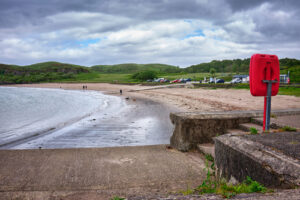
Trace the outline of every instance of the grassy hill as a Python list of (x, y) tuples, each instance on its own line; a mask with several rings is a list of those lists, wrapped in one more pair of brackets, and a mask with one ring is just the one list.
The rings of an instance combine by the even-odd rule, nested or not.
[(134, 73), (142, 71), (154, 71), (158, 73), (177, 73), (182, 71), (182, 69), (178, 67), (170, 65), (162, 64), (141, 64), (129, 63), (125, 63), (127, 64), (107, 65), (99, 65), (93, 66), (90, 68), (94, 71), (100, 72), (103, 73), (121, 73), (123, 74)]
[[(208, 63), (203, 63), (191, 66), (183, 69), (184, 72), (191, 73), (209, 73), (210, 69), (213, 68), (215, 69), (217, 73), (241, 73), (248, 74), (249, 70), (250, 58), (245, 59), (223, 60), (217, 61), (219, 60), (214, 60)], [(287, 58), (279, 59), (281, 75), (282, 74), (286, 74), (289, 70), (290, 74), (291, 82), (298, 83), (300, 83), (300, 60)]]
[(56, 62), (44, 62), (26, 66), (8, 65), (4, 64), (0, 64), (0, 84), (21, 83), (47, 82), (50, 82), (56, 80), (67, 79), (72, 78), (75, 74), (86, 73), (90, 73), (90, 69), (86, 67), (75, 65)]
[[(225, 78), (231, 79), (231, 74), (248, 73), (250, 58), (246, 59), (222, 60), (214, 60), (208, 63), (203, 63), (185, 68), (180, 68), (175, 66), (163, 64), (138, 64), (132, 63), (113, 65), (97, 65), (89, 67), (57, 62), (47, 62), (24, 66), (0, 64), (0, 84), (25, 83), (48, 82), (118, 82), (122, 83), (135, 82), (139, 81), (132, 78), (132, 74), (143, 71), (154, 71), (161, 77), (165, 77), (171, 79), (186, 77), (192, 78), (197, 80), (204, 77), (209, 77), (209, 72), (211, 68), (216, 69), (216, 73)], [(280, 64), (281, 74), (286, 74), (289, 70), (292, 83), (300, 83), (300, 60), (287, 58), (280, 59)]]
[(195, 65), (193, 65), (184, 69), (185, 72), (192, 73), (201, 73), (205, 72), (208, 73), (212, 67), (213, 68), (217, 71), (215, 72), (223, 73), (227, 72), (236, 73), (243, 72), (247, 72), (249, 68), (250, 58), (246, 59), (242, 59), (226, 60), (214, 60), (208, 63), (203, 63)]

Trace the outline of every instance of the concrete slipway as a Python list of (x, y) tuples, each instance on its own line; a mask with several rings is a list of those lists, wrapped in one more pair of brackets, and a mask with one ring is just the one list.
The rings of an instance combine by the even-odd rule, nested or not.
[(126, 147), (105, 148), (73, 149), (9, 150), (0, 150), (0, 199), (50, 199), (56, 196), (64, 197), (77, 194), (90, 192), (92, 191), (97, 192), (97, 199), (108, 199), (114, 196), (120, 196), (137, 194), (142, 195), (157, 194), (166, 194), (195, 187), (201, 183), (204, 177), (203, 169), (205, 165), (199, 154), (195, 153), (183, 153), (176, 150), (166, 148), (166, 145), (158, 145), (154, 146)]

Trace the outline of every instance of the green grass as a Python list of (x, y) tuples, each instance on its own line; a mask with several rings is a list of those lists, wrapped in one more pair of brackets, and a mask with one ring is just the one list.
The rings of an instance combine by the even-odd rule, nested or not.
[(258, 132), (259, 131), (255, 128), (254, 127), (250, 127), (250, 132), (252, 135), (256, 135)]
[(238, 194), (243, 193), (256, 193), (254, 192), (261, 193), (269, 192), (272, 190), (269, 190), (265, 187), (256, 181), (252, 180), (249, 176), (241, 183), (236, 184), (234, 185), (225, 181), (224, 179), (220, 180), (217, 180), (215, 174), (215, 170), (214, 163), (213, 161), (209, 167), (209, 164), (208, 159), (206, 159), (206, 169), (205, 167), (206, 174), (206, 178), (202, 183), (201, 185), (194, 189), (187, 189), (186, 191), (180, 192), (185, 195), (196, 194), (217, 194), (221, 195), (225, 198), (230, 198)]
[[(132, 74), (124, 74), (108, 73), (102, 74), (104, 73), (93, 72), (89, 72), (91, 73), (82, 73), (73, 75), (72, 78), (66, 79), (58, 79), (53, 82), (97, 82), (116, 83), (114, 82), (123, 83), (141, 83), (141, 81), (136, 80), (132, 78)], [(191, 79), (198, 81), (201, 79), (202, 81), (204, 77), (205, 77), (209, 78), (210, 74), (208, 73), (185, 73), (187, 74), (181, 73), (176, 73), (172, 74), (159, 74), (158, 77), (160, 78), (162, 77), (170, 80), (171, 81), (176, 79), (185, 78), (193, 78)], [(220, 73), (217, 73), (216, 76), (217, 77), (221, 75)]]
[(279, 93), (277, 94), (282, 95), (290, 95), (300, 97), (300, 88), (298, 88), (290, 86), (291, 87), (283, 87), (279, 88)]
[(205, 154), (206, 161), (207, 160), (213, 162), (214, 160), (213, 156), (210, 154)]
[(288, 132), (293, 131), (297, 131), (297, 129), (289, 126), (285, 126), (279, 130), (286, 131), (290, 131)]
[(125, 200), (125, 198), (120, 197), (116, 196), (116, 197), (111, 198), (111, 200)]
[(250, 85), (247, 83), (242, 83), (238, 84), (233, 85), (233, 87), (231, 88), (236, 89), (245, 89), (250, 90)]
[(131, 78), (131, 74), (101, 74), (96, 72), (92, 72), (94, 73), (78, 74), (74, 75), (72, 78), (68, 79), (58, 80), (54, 80), (57, 82), (90, 82), (109, 83), (128, 83), (137, 82), (137, 81)]
[[(291, 86), (287, 86), (289, 87), (279, 87), (279, 91), (278, 94), (281, 95), (288, 95), (300, 97), (300, 88)], [(243, 84), (237, 84), (232, 87), (234, 89), (245, 89), (250, 90), (250, 88), (249, 84), (245, 83), (241, 83)]]

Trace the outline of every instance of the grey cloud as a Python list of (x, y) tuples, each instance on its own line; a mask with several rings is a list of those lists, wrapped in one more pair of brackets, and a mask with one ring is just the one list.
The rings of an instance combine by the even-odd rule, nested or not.
[(141, 19), (154, 19), (187, 18), (202, 18), (206, 19), (213, 18), (222, 18), (226, 12), (226, 5), (221, 1), (208, 1), (208, 3), (196, 3), (199, 2), (195, 0), (185, 1), (178, 0), (166, 1), (161, 1), (123, 0), (110, 1), (106, 0), (99, 1), (93, 0), (86, 1), (74, 0), (70, 1), (66, 0), (57, 1), (59, 0), (50, 1), (30, 0), (25, 1), (21, 0), (2, 0), (0, 10), (0, 15), (2, 19), (8, 19), (6, 20), (1, 20), (0, 23), (1, 27), (7, 26), (9, 27), (20, 24), (20, 19), (23, 18), (23, 21), (27, 21), (31, 22), (38, 21), (47, 16), (63, 12), (75, 11), (82, 12), (86, 11), (89, 12), (99, 12), (109, 14), (125, 16), (127, 17)]
[(261, 5), (261, 4), (266, 2), (266, 0), (227, 0), (228, 3), (233, 11), (238, 11), (251, 9), (260, 5)]
[[(208, 59), (235, 58), (241, 56), (246, 56), (250, 52), (277, 49), (282, 49), (281, 55), (299, 55), (300, 49), (293, 47), (293, 51), (287, 50), (293, 44), (300, 46), (299, 36), (300, 32), (300, 0), (253, 0), (249, 1), (239, 0), (153, 0), (149, 1), (143, 0), (53, 0), (46, 1), (36, 0), (0, 0), (0, 42), (10, 38), (15, 38), (25, 41), (29, 38), (36, 42), (34, 48), (44, 55), (43, 59), (47, 58), (60, 61), (79, 62), (84, 58), (84, 64), (96, 64), (113, 62), (132, 62), (139, 61), (143, 62), (162, 61), (172, 64), (176, 62), (181, 65), (194, 64), (198, 58), (204, 55), (206, 59), (202, 58), (201, 62)], [(181, 42), (183, 32), (179, 30), (156, 34), (147, 41), (133, 41), (129, 40), (115, 41), (90, 50), (91, 58), (86, 58), (86, 54), (73, 57), (67, 54), (66, 58), (57, 56), (59, 54), (47, 55), (48, 49), (57, 50), (59, 45), (66, 40), (79, 40), (83, 37), (101, 37), (108, 33), (118, 33), (123, 30), (132, 29), (139, 30), (141, 25), (146, 24), (146, 28), (153, 29), (153, 23), (159, 23), (163, 21), (170, 23), (174, 20), (188, 20), (202, 20), (210, 24), (206, 27), (198, 26), (197, 28), (211, 31), (220, 30), (220, 34), (214, 38), (205, 35), (205, 40), (209, 41), (200, 48), (198, 43), (194, 41), (185, 44)], [(165, 43), (173, 51), (166, 51), (150, 45), (158, 38), (161, 43)], [(26, 57), (26, 52), (31, 50), (22, 50), (20, 58), (25, 62), (34, 62), (41, 59)], [(14, 52), (12, 47), (0, 46), (0, 52)], [(236, 45), (235, 51), (228, 52), (219, 49), (231, 49), (226, 42)], [(0, 54), (0, 63), (6, 61), (15, 61), (12, 57), (7, 58)], [(52, 33), (59, 33), (56, 39), (46, 38)], [(171, 44), (164, 40), (173, 37), (175, 45)], [(91, 17), (81, 17), (83, 13), (91, 14)], [(146, 45), (150, 51), (144, 51)], [(19, 52), (15, 52), (17, 61)], [(216, 40), (215, 43), (209, 40)], [(99, 57), (94, 55), (104, 55)], [(223, 43), (217, 40), (225, 41)], [(179, 45), (187, 45), (183, 47)]]

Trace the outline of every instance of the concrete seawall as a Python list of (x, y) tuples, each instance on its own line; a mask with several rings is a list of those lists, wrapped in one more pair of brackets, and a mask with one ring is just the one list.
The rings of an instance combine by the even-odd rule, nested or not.
[[(175, 127), (173, 134), (170, 141), (171, 146), (181, 151), (188, 151), (196, 148), (198, 144), (213, 142), (212, 138), (218, 135), (222, 135), (226, 133), (228, 129), (238, 128), (241, 123), (245, 123), (250, 122), (253, 118), (262, 117), (264, 113), (261, 111), (229, 111), (224, 112), (191, 112), (171, 113), (170, 118)], [(292, 115), (296, 115), (300, 114), (300, 109), (288, 109), (284, 110), (275, 110), (271, 113), (277, 116)]]
[[(300, 109), (292, 109), (288, 110), (276, 110), (271, 112), (275, 118), (272, 121), (277, 123), (281, 119), (286, 119), (285, 124), (273, 124), (276, 130), (273, 130), (269, 133), (263, 133), (261, 128), (257, 123), (263, 115), (263, 111), (242, 111), (220, 112), (188, 113), (172, 113), (170, 116), (171, 120), (175, 127), (171, 140), (171, 146), (181, 151), (188, 151), (197, 148), (205, 154), (210, 154), (214, 156), (217, 169), (218, 177), (224, 178), (234, 183), (243, 181), (249, 176), (266, 186), (278, 188), (294, 188), (300, 186), (300, 165), (299, 161), (300, 155), (299, 151), (300, 145), (300, 136), (298, 131), (300, 127), (298, 123), (300, 118)], [(277, 128), (286, 126), (291, 124), (296, 126), (293, 132), (285, 132)], [(249, 127), (256, 130), (256, 134), (250, 134)]]

